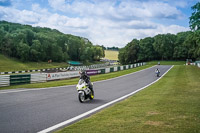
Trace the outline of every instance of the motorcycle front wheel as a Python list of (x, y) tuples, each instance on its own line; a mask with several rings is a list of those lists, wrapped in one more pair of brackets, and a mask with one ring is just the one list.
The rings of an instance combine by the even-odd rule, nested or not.
[(78, 95), (79, 99), (79, 100), (82, 104), (84, 102), (85, 98), (85, 97), (84, 93), (79, 93), (79, 97)]

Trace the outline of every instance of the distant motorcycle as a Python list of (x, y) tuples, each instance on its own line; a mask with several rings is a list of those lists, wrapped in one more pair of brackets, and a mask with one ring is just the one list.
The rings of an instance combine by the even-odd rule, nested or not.
[(158, 70), (155, 72), (157, 77), (161, 76), (160, 75), (160, 71)]
[(82, 103), (85, 102), (85, 101), (90, 99), (91, 101), (94, 97), (94, 92), (91, 91), (91, 89), (89, 89), (89, 87), (87, 83), (82, 79), (80, 79), (76, 87), (77, 88), (79, 101)]

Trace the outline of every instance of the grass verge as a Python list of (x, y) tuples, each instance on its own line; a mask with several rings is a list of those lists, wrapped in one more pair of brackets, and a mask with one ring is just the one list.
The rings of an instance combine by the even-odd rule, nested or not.
[[(55, 68), (65, 67), (65, 68), (69, 66), (70, 65), (66, 63), (68, 62), (60, 62), (62, 63), (54, 62), (50, 63), (46, 62), (23, 62), (15, 58), (9, 57), (3, 56), (5, 55), (0, 54), (0, 72), (18, 71), (19, 71), (40, 69)], [(101, 64), (103, 63), (101, 62), (96, 61), (94, 62), (88, 62), (84, 63), (84, 65)]]
[(147, 63), (150, 65), (157, 65), (158, 63), (159, 62), (160, 62), (160, 65), (183, 65), (187, 62), (184, 61), (151, 61)]
[(0, 72), (18, 71), (27, 70), (41, 69), (48, 68), (66, 67), (69, 65), (66, 63), (58, 63), (54, 62), (50, 63), (46, 62), (21, 62), (21, 61), (14, 58), (3, 56), (5, 55), (0, 54)]
[(109, 132), (118, 133), (133, 133), (131, 132), (140, 133), (196, 133), (200, 131), (200, 84), (200, 69), (195, 66), (174, 66), (163, 78), (156, 83), (142, 91), (129, 98), (106, 109), (90, 117), (80, 121), (61, 130), (56, 133), (70, 133), (75, 132), (90, 133), (111, 133)]
[[(1, 87), (0, 90), (7, 89), (25, 88), (40, 88), (53, 87), (57, 86), (72, 85), (77, 84), (77, 83), (79, 79), (80, 78), (75, 78), (71, 79), (62, 80), (47, 82), (43, 83), (27, 84), (21, 85), (17, 85), (5, 87)], [(153, 66), (154, 65), (146, 65), (144, 66), (143, 66), (131, 69), (115, 72), (110, 73), (106, 74), (94, 75), (96, 76), (91, 76), (91, 81), (93, 82), (97, 81), (104, 80), (120, 76), (134, 72)]]

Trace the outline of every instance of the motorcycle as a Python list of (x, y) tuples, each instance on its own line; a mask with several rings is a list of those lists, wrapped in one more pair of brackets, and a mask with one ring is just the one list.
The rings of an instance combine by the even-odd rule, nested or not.
[(85, 101), (90, 99), (91, 101), (94, 97), (94, 92), (89, 89), (89, 87), (87, 83), (82, 79), (80, 79), (76, 87), (77, 88), (79, 101), (82, 103), (85, 102)]
[(156, 71), (156, 76), (159, 77), (160, 76), (160, 72), (158, 71)]

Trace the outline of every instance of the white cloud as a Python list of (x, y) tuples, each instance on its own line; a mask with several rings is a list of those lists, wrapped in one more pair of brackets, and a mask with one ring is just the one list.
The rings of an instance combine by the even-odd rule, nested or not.
[(57, 1), (53, 0), (48, 0), (49, 3), (51, 7), (54, 7), (52, 8), (62, 10), (63, 8), (64, 6), (65, 8), (65, 0), (55, 0)]
[(42, 15), (39, 14), (32, 11), (24, 10), (19, 11), (21, 10), (19, 10), (7, 7), (0, 7), (1, 20), (5, 20), (18, 23), (27, 24), (33, 24), (38, 22), (42, 16)]
[(175, 19), (180, 18), (181, 15), (182, 17), (182, 14), (176, 7), (172, 6), (168, 5), (170, 4), (159, 2), (147, 2), (149, 3), (144, 3), (144, 5), (145, 9), (146, 9), (150, 12), (152, 16), (149, 16), (155, 18), (161, 18), (159, 19), (166, 18)]
[(100, 30), (99, 29), (101, 28), (96, 28), (97, 30), (92, 29), (98, 32), (93, 32), (91, 35), (92, 41), (98, 44), (104, 44), (108, 46), (115, 46), (122, 47), (124, 46), (134, 38), (141, 39), (145, 37), (152, 37), (158, 34), (162, 34), (169, 33), (175, 34), (182, 31), (186, 31), (190, 29), (176, 25), (172, 25), (168, 26), (160, 25), (160, 24), (156, 26), (158, 28), (152, 29), (132, 29), (122, 28), (124, 27), (117, 29), (111, 29), (107, 27)]
[(38, 13), (43, 14), (47, 14), (45, 15), (49, 14), (48, 10), (44, 8), (41, 8), (39, 4), (32, 4), (32, 11)]
[(125, 20), (136, 19), (157, 18), (167, 18), (176, 19), (183, 14), (174, 6), (172, 6), (167, 3), (151, 1), (147, 2), (137, 1), (122, 1), (117, 7), (116, 5), (116, 1), (110, 1), (96, 2), (98, 3), (92, 2), (88, 2), (76, 0), (71, 4), (69, 4), (63, 0), (53, 1), (55, 0), (49, 0), (49, 3), (52, 8), (63, 12), (68, 13), (71, 11), (73, 13), (77, 13), (81, 16), (90, 17), (102, 17), (108, 19), (108, 18), (113, 19), (119, 19)]
[[(175, 7), (179, 7), (184, 8), (188, 6), (190, 1), (190, 0), (164, 0), (164, 2), (166, 2), (170, 4), (170, 5), (174, 5)], [(195, 0), (191, 0), (193, 1), (195, 1)], [(199, 0), (196, 0), (197, 1)]]
[[(103, 45), (108, 46), (114, 46), (123, 47), (134, 38), (140, 39), (142, 38), (151, 36), (152, 37), (158, 34), (172, 33), (175, 34), (178, 32), (189, 30), (189, 28), (173, 24), (162, 24), (153, 20), (157, 19), (172, 20), (182, 19), (183, 14), (175, 6), (165, 2), (148, 1), (146, 2), (126, 0), (117, 3), (113, 0), (109, 1), (95, 1), (95, 0), (91, 2), (78, 0), (73, 1), (69, 0), (48, 0), (49, 4), (52, 8), (43, 8), (38, 4), (32, 4), (31, 10), (21, 10), (11, 7), (0, 7), (0, 20), (4, 20), (26, 24), (31, 24), (34, 26), (48, 27), (59, 30), (67, 34), (71, 34), (88, 38), (90, 40), (95, 44)], [(180, 4), (179, 2), (179, 6), (185, 6), (184, 3)]]
[(0, 0), (0, 2), (6, 2), (8, 0)]

